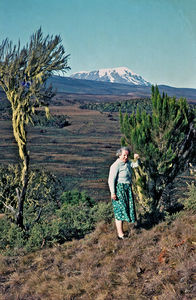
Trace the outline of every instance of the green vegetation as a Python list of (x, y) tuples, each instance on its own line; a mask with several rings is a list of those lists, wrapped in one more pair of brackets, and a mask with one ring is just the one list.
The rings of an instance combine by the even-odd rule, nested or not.
[(36, 111), (32, 118), (32, 120), (33, 126), (46, 127), (50, 127), (63, 128), (70, 125), (69, 121), (67, 120), (67, 116), (63, 115), (50, 115), (50, 118), (47, 118), (45, 114), (45, 112), (41, 111)]
[[(23, 216), (24, 205), (29, 178), (29, 152), (27, 148), (27, 131), (26, 127), (34, 114), (36, 107), (45, 107), (46, 114), (49, 118), (49, 112), (48, 105), (54, 94), (51, 87), (46, 87), (46, 80), (52, 75), (54, 71), (65, 71), (70, 69), (67, 65), (68, 57), (61, 42), (60, 36), (47, 36), (44, 38), (40, 27), (36, 33), (32, 35), (28, 44), (21, 49), (19, 41), (17, 45), (13, 45), (12, 42), (6, 39), (0, 44), (0, 85), (3, 89), (11, 105), (12, 113), (12, 118), (13, 134), (18, 146), (20, 158), (22, 162), (21, 179), (21, 187), (16, 189), (18, 206), (17, 204), (15, 216), (17, 225), (24, 229)], [(14, 211), (14, 207), (9, 206), (10, 211)]]
[[(58, 115), (50, 114), (50, 116), (48, 119), (44, 111), (36, 110), (35, 110), (34, 114), (33, 114), (31, 119), (31, 123), (29, 123), (29, 126), (44, 127), (48, 127), (63, 128), (70, 125), (69, 120), (68, 122), (68, 117), (64, 115)], [(0, 119), (3, 120), (11, 120), (12, 116), (12, 111), (10, 103), (6, 100), (2, 99), (4, 100), (0, 100)]]
[[(139, 152), (142, 164), (134, 175), (134, 191), (138, 198), (137, 204), (143, 220), (139, 229), (135, 231), (126, 223), (125, 228), (129, 234), (129, 239), (119, 242), (116, 237), (111, 202), (95, 201), (84, 192), (73, 190), (68, 191), (64, 183), (74, 179), (73, 186), (80, 180), (94, 191), (98, 190), (100, 200), (100, 186), (106, 192), (105, 177), (108, 162), (112, 155), (113, 147), (116, 143), (116, 138), (110, 139), (111, 133), (119, 134), (118, 129), (112, 132), (112, 126), (104, 114), (105, 124), (98, 113), (94, 113), (93, 118), (98, 115), (99, 122), (95, 123), (95, 119), (88, 118), (89, 111), (78, 122), (78, 111), (76, 115), (77, 121), (65, 147), (65, 136), (69, 136), (67, 130), (58, 130), (59, 140), (57, 130), (53, 129), (54, 139), (48, 134), (49, 144), (61, 145), (64, 150), (51, 151), (44, 143), (39, 145), (39, 150), (43, 150), (43, 157), (60, 164), (66, 179), (36, 167), (29, 169), (29, 153), (27, 149), (27, 133), (29, 120), (37, 126), (62, 128), (69, 125), (65, 115), (46, 118), (44, 112), (36, 109), (44, 105), (48, 114), (48, 105), (53, 93), (51, 89), (45, 87), (45, 82), (54, 70), (68, 70), (66, 57), (59, 37), (43, 38), (40, 30), (30, 39), (30, 44), (20, 50), (20, 46), (13, 46), (7, 39), (0, 47), (0, 84), (6, 93), (9, 103), (3, 100), (0, 104), (1, 119), (7, 120), (12, 116), (14, 135), (22, 162), (22, 166), (17, 165), (0, 166), (0, 297), (7, 300), (16, 298), (25, 299), (132, 299), (192, 299), (194, 292), (194, 263), (195, 231), (194, 222), (196, 189), (193, 183), (188, 185), (187, 197), (180, 199), (181, 211), (173, 213), (170, 209), (173, 204), (172, 200), (165, 199), (165, 192), (169, 185), (187, 164), (193, 160), (195, 126), (194, 122), (195, 112), (182, 98), (178, 101), (165, 95), (161, 96), (157, 88), (152, 90), (152, 99), (130, 100), (116, 103), (86, 104), (81, 108), (96, 109), (102, 112), (114, 112), (121, 111), (121, 129), (124, 136), (122, 143), (130, 145), (133, 152)], [(146, 222), (149, 212), (158, 217), (164, 208), (165, 221), (155, 226), (151, 219), (150, 227)], [(87, 159), (86, 168), (79, 166), (83, 158)], [(89, 143), (89, 127), (95, 139)], [(96, 171), (104, 164), (104, 176)], [(67, 161), (65, 170), (62, 165), (65, 154)], [(77, 138), (83, 134), (83, 141)], [(78, 149), (73, 155), (73, 147)], [(106, 127), (108, 131), (103, 140)], [(4, 136), (5, 146), (8, 138)], [(91, 154), (96, 151), (97, 158)], [(99, 127), (98, 135), (95, 127)], [(8, 158), (13, 154), (9, 151)], [(64, 171), (70, 172), (68, 176)]]
[[(17, 208), (17, 196), (15, 192), (16, 188), (21, 188), (20, 172), (21, 168), (17, 165), (1, 166), (0, 173), (0, 299), (5, 300), (18, 298), (23, 299), (85, 299), (182, 299), (193, 299), (195, 291), (194, 283), (195, 263), (195, 195), (196, 189), (193, 183), (187, 186), (188, 192), (179, 202), (184, 209), (177, 213), (167, 213), (164, 222), (160, 220), (158, 225), (152, 227), (152, 222), (148, 228), (144, 221), (140, 228), (135, 231), (126, 222), (125, 229), (131, 236), (123, 242), (117, 240), (116, 235), (111, 202), (98, 201), (104, 197), (100, 193), (101, 187), (107, 200), (106, 172), (116, 146), (116, 137), (118, 130), (112, 131), (113, 122), (109, 121), (107, 117), (98, 113), (99, 123), (90, 123), (92, 119), (88, 111), (88, 117), (84, 114), (80, 120), (77, 113), (78, 128), (80, 129), (83, 120), (87, 121), (91, 124), (88, 129), (97, 126), (98, 130), (92, 132), (96, 139), (90, 138), (86, 129), (82, 133), (83, 139), (77, 138), (82, 135), (79, 129), (77, 136), (75, 126), (69, 137), (69, 143), (65, 145), (65, 130), (52, 130), (54, 136), (60, 131), (60, 139), (57, 138), (58, 150), (48, 147), (47, 140), (42, 146), (46, 152), (43, 157), (48, 160), (48, 153), (54, 153), (60, 161), (60, 168), (65, 162), (68, 169), (60, 169), (61, 176), (55, 176), (47, 171), (35, 167), (35, 161), (33, 161), (34, 168), (29, 173), (29, 180), (24, 207), (24, 230), (17, 226), (15, 222), (15, 212)], [(80, 181), (86, 184), (79, 188), (90, 187), (92, 191), (98, 190), (99, 196), (96, 202), (85, 193), (74, 190), (67, 191), (67, 179), (72, 180), (72, 187)], [(178, 190), (174, 189), (176, 194), (183, 194), (182, 190), (178, 185)], [(36, 139), (34, 133), (40, 131), (35, 129), (30, 137)], [(72, 150), (77, 148), (75, 154), (77, 159), (73, 158)], [(85, 156), (86, 170), (81, 162)], [(103, 134), (109, 125), (108, 136)], [(104, 169), (104, 174), (95, 173)], [(67, 149), (62, 153), (61, 147)], [(63, 158), (57, 155), (63, 153)], [(55, 169), (51, 163), (51, 170)], [(94, 166), (91, 171), (92, 161)], [(105, 117), (106, 123), (102, 122)]]
[[(15, 255), (29, 252), (40, 249), (45, 246), (50, 246), (56, 243), (61, 243), (73, 239), (80, 239), (86, 234), (91, 232), (95, 227), (96, 223), (102, 220), (110, 223), (113, 215), (111, 204), (101, 202), (95, 203), (91, 198), (87, 196), (85, 192), (71, 191), (64, 191), (65, 188), (61, 179), (48, 172), (38, 169), (34, 170), (29, 173), (29, 182), (26, 194), (26, 199), (24, 209), (24, 228), (22, 229), (12, 221), (16, 220), (14, 215), (16, 202), (14, 191), (20, 184), (20, 169), (18, 166), (8, 165), (0, 168), (0, 206), (1, 212), (6, 214), (4, 218), (0, 218), (0, 249), (1, 253), (9, 255)], [(10, 206), (13, 207), (13, 212), (10, 211)]]
[(183, 200), (183, 204), (185, 209), (188, 210), (193, 211), (191, 212), (196, 213), (196, 187), (193, 181), (191, 184), (188, 184), (188, 188), (187, 197)]
[(135, 99), (131, 100), (128, 100), (115, 102), (97, 103), (88, 103), (81, 105), (80, 106), (81, 109), (85, 109), (96, 110), (103, 112), (119, 112), (120, 109), (122, 111), (120, 112), (125, 112), (132, 113), (136, 112), (138, 106), (142, 109), (140, 110), (144, 110), (149, 113), (152, 109), (151, 103), (149, 99)]
[[(157, 87), (152, 87), (152, 114), (149, 114), (145, 111), (138, 108), (136, 113), (120, 115), (121, 131), (123, 133), (122, 144), (129, 145), (132, 151), (140, 154), (142, 164), (135, 172), (135, 183), (134, 187), (136, 196), (138, 196), (138, 200), (144, 212), (150, 213), (154, 216), (158, 211), (165, 209), (164, 197), (164, 193), (168, 186), (183, 169), (194, 159), (195, 143), (195, 111), (189, 107), (185, 99), (179, 99), (171, 98), (164, 94), (161, 96)], [(172, 207), (172, 198), (170, 204)]]
[[(114, 224), (102, 222), (97, 225), (95, 230), (80, 240), (68, 241), (61, 245), (53, 241), (52, 248), (45, 247), (45, 242), (43, 238), (47, 237), (47, 230), (41, 230), (37, 223), (33, 230), (32, 237), (25, 246), (37, 248), (36, 244), (42, 247), (41, 251), (34, 252), (15, 257), (5, 256), (0, 256), (0, 275), (1, 279), (0, 290), (1, 300), (15, 299), (17, 294), (22, 299), (64, 299), (68, 300), (75, 299), (142, 299), (146, 300), (153, 299), (193, 299), (195, 294), (194, 276), (195, 272), (195, 216), (192, 211), (185, 209), (181, 215), (175, 215), (175, 219), (162, 222), (148, 230), (131, 231), (130, 238), (123, 241), (117, 241)], [(8, 224), (7, 231), (1, 239), (1, 243), (6, 242), (7, 246), (6, 251), (10, 251), (10, 244), (15, 252), (19, 251), (19, 247), (24, 247), (21, 230), (14, 225)], [(193, 187), (189, 186), (189, 201), (193, 203), (196, 198), (192, 198)], [(125, 229), (130, 232), (130, 228), (126, 225)], [(15, 238), (21, 244), (16, 245)], [(59, 216), (63, 213), (63, 208)], [(5, 240), (9, 238), (9, 243)]]

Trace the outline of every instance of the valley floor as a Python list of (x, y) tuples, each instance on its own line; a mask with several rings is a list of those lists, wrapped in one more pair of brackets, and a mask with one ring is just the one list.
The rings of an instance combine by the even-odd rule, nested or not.
[[(49, 127), (45, 128), (37, 127), (31, 127), (28, 131), (28, 146), (30, 151), (31, 167), (38, 165), (51, 171), (59, 173), (65, 182), (68, 189), (73, 189), (86, 190), (90, 196), (93, 196), (97, 200), (106, 200), (109, 196), (107, 181), (109, 167), (115, 159), (115, 152), (120, 146), (120, 133), (118, 117), (118, 113), (101, 113), (97, 111), (79, 109), (79, 104), (74, 104), (63, 100), (61, 105), (50, 107), (51, 114), (60, 115), (67, 115), (70, 126), (63, 128), (59, 128)], [(11, 121), (0, 120), (0, 133), (1, 137), (0, 146), (1, 155), (0, 159), (0, 163), (12, 163), (17, 161), (18, 157), (18, 150), (12, 134)]]

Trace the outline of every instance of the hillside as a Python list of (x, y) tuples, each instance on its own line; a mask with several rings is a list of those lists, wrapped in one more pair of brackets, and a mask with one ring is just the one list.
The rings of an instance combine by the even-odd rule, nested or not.
[(130, 237), (124, 241), (117, 240), (113, 224), (100, 223), (95, 231), (81, 240), (68, 242), (60, 246), (56, 246), (50, 249), (46, 249), (20, 257), (0, 257), (0, 299), (5, 300), (71, 300), (75, 299), (92, 300), (167, 300), (188, 300), (195, 299), (196, 289), (194, 278), (196, 267), (195, 244), (195, 216), (189, 212), (180, 216), (172, 223), (167, 222), (161, 223), (149, 230), (141, 229), (135, 232), (131, 231)]
[[(100, 96), (101, 95), (114, 97), (121, 96), (137, 99), (135, 98), (139, 98), (150, 97), (151, 93), (151, 86), (133, 85), (123, 84), (107, 82), (91, 80), (78, 79), (67, 77), (54, 76), (48, 81), (49, 85), (51, 82), (55, 89), (56, 88), (59, 93), (73, 94), (77, 97), (88, 95), (94, 96)], [(159, 90), (161, 93), (164, 92), (168, 94), (168, 96), (174, 96), (178, 98), (183, 97), (187, 98), (187, 100), (196, 103), (196, 89), (184, 88), (177, 88), (163, 85), (159, 85)]]
[[(139, 85), (133, 85), (114, 83), (101, 81), (78, 79), (73, 78), (69, 77), (53, 76), (48, 79), (48, 85), (52, 85), (55, 91), (60, 95), (66, 99), (81, 101), (100, 102), (111, 102), (122, 101), (130, 99), (135, 99), (150, 98), (151, 94), (151, 86)], [(177, 88), (169, 86), (163, 85), (158, 85), (160, 93), (167, 93), (168, 96), (175, 97), (178, 99), (182, 97), (187, 99), (188, 102), (195, 104), (196, 102), (196, 89), (188, 88)], [(0, 98), (4, 98), (5, 96), (0, 86)]]

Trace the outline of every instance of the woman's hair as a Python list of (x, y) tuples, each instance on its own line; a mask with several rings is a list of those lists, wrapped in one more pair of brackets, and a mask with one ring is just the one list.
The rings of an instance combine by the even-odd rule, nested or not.
[(130, 149), (127, 147), (121, 147), (121, 148), (117, 150), (116, 155), (118, 157), (121, 155), (123, 150), (128, 151), (128, 155), (130, 155)]

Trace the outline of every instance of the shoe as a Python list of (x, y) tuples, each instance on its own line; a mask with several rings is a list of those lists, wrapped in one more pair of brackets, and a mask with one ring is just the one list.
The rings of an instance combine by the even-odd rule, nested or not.
[(118, 239), (121, 240), (123, 240), (127, 238), (127, 236), (125, 236), (119, 237), (118, 235)]

